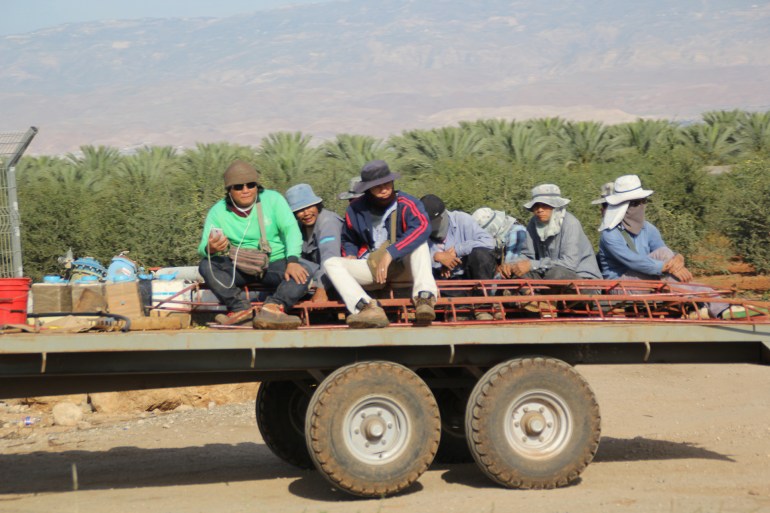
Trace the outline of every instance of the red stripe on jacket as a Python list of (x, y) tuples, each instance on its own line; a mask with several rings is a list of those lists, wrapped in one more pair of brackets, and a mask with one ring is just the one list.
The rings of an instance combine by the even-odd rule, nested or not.
[[(426, 231), (429, 224), (427, 219), (420, 211), (412, 201), (407, 198), (399, 197), (397, 201), (404, 203), (406, 209), (407, 207), (411, 209), (414, 215), (420, 223), (420, 226), (412, 232), (409, 236), (398, 242), (395, 245), (398, 250), (401, 250), (413, 240), (424, 233)], [(404, 227), (405, 225), (405, 216), (401, 216), (404, 221)]]

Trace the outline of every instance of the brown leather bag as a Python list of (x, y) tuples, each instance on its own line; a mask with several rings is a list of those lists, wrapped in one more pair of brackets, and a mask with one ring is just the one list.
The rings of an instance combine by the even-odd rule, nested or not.
[[(397, 207), (390, 217), (390, 239), (384, 242), (378, 249), (374, 251), (368, 256), (367, 261), (368, 266), (373, 278), (376, 280), (377, 272), (380, 262), (389, 246), (395, 243), (396, 238), (397, 218)], [(403, 270), (403, 263), (400, 261), (391, 261), (391, 262), (388, 268), (388, 275), (390, 279), (394, 274)]]

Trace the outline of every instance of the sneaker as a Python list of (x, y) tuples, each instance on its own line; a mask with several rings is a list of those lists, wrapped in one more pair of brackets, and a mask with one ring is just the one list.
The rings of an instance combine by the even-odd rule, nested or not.
[(217, 314), (215, 317), (215, 324), (224, 325), (228, 326), (246, 324), (252, 320), (253, 312), (253, 308), (245, 310)]
[(758, 316), (768, 316), (770, 313), (767, 308), (753, 306), (747, 309), (746, 307), (733, 305), (723, 311), (720, 315), (721, 318), (726, 320), (737, 319), (743, 319), (747, 317)]
[(282, 306), (275, 304), (269, 303), (262, 306), (259, 312), (253, 317), (253, 327), (257, 329), (282, 330), (288, 330), (297, 329), (301, 324), (301, 319), (297, 316), (289, 315), (284, 312)]
[(482, 311), (476, 311), (474, 314), (475, 320), (480, 321), (490, 321), (494, 320), (494, 318), (492, 314), (488, 312)]
[(436, 298), (431, 292), (425, 291), (421, 291), (413, 299), (415, 307), (415, 324), (429, 324), (436, 318), (434, 307), (436, 303)]
[(349, 327), (354, 329), (383, 328), (389, 326), (389, 321), (383, 309), (376, 300), (372, 300), (362, 305), (359, 309), (358, 313), (348, 315), (346, 322)]

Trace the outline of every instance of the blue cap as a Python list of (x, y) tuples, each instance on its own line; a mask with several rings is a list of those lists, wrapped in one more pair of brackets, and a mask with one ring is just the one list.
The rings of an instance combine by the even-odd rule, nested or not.
[(285, 196), (293, 213), (304, 209), (310, 206), (322, 203), (323, 200), (314, 193), (310, 185), (302, 183), (293, 186), (286, 191)]

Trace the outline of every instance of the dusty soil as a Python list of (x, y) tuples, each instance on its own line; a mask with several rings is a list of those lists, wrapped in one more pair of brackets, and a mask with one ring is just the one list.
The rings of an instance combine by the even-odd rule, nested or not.
[[(49, 427), (48, 413), (28, 409), (22, 405), (0, 405), (0, 417), (5, 421), (0, 440), (0, 511), (6, 512), (219, 512), (488, 512), (513, 511), (593, 513), (599, 511), (697, 513), (770, 512), (770, 367), (751, 365), (630, 365), (626, 366), (582, 366), (578, 368), (594, 389), (602, 410), (603, 436), (596, 458), (575, 485), (551, 491), (521, 491), (501, 489), (486, 479), (473, 464), (434, 465), (408, 492), (385, 500), (358, 500), (332, 489), (315, 471), (300, 471), (275, 458), (262, 442), (254, 423), (254, 401), (197, 408), (186, 407), (170, 413), (87, 413), (78, 428)], [(42, 416), (31, 428), (12, 425), (28, 414)], [(77, 470), (78, 491), (73, 491), (73, 464)]]

